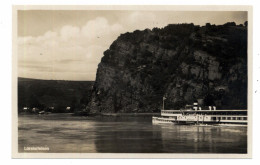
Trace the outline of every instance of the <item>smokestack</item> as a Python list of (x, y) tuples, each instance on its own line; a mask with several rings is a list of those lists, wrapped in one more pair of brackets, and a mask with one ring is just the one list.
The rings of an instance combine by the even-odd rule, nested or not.
[(210, 112), (212, 109), (212, 107), (210, 105), (209, 108)]
[(199, 99), (197, 100), (199, 105), (204, 105), (204, 99)]

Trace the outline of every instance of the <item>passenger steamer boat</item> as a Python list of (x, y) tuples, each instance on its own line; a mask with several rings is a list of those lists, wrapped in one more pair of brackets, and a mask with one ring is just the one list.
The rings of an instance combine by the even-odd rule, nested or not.
[(204, 109), (201, 108), (203, 107), (199, 107), (197, 102), (196, 102), (192, 104), (194, 105), (186, 105), (185, 109), (183, 110), (165, 110), (161, 110), (161, 117), (153, 117), (152, 120), (153, 123), (163, 123), (184, 124), (190, 124), (209, 125), (234, 125), (238, 126), (243, 125), (247, 125), (247, 110), (217, 110), (215, 106), (209, 106)]

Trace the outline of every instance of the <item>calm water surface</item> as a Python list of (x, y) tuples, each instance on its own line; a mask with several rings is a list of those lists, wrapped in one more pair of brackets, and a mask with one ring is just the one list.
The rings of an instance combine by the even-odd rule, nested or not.
[(135, 116), (107, 117), (93, 117), (71, 116), (71, 114), (51, 114), (49, 115), (22, 115), (18, 117), (18, 138), (19, 152), (31, 152), (29, 151), (24, 151), (24, 147), (49, 147), (50, 151), (39, 151), (42, 152), (67, 153), (143, 153), (247, 153), (247, 127), (196, 126), (174, 125), (153, 125), (151, 116)]

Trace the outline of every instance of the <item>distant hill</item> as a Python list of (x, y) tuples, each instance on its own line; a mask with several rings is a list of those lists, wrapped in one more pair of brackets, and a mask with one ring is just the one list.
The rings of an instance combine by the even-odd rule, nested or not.
[(53, 80), (44, 80), (34, 79), (22, 78), (18, 78), (18, 109), (22, 109), (22, 107), (32, 107), (30, 108), (37, 107), (43, 109), (49, 107), (55, 107), (55, 112), (63, 112), (68, 105), (72, 110), (76, 110), (82, 108), (86, 104), (87, 104), (90, 98), (92, 87), (94, 83), (93, 81), (75, 81)]

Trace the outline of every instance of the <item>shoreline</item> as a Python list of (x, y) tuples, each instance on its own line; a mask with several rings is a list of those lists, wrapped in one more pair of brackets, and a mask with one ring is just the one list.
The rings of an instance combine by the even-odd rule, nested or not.
[(124, 116), (137, 116), (135, 117), (140, 116), (156, 116), (161, 114), (159, 113), (106, 113), (90, 114), (86, 115), (86, 114), (68, 113), (50, 113), (46, 114), (30, 113), (18, 113), (18, 116), (29, 115), (60, 115), (58, 114), (62, 115), (66, 115), (65, 114), (73, 116), (106, 116), (110, 117), (109, 116), (113, 117)]
[(160, 115), (160, 113), (101, 113), (97, 115), (106, 116), (147, 116)]

